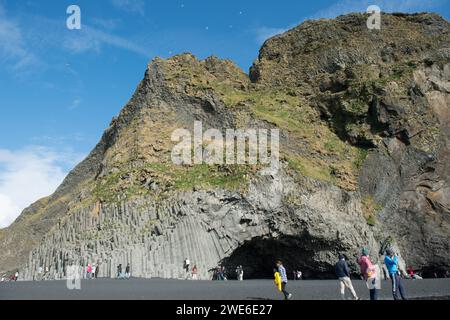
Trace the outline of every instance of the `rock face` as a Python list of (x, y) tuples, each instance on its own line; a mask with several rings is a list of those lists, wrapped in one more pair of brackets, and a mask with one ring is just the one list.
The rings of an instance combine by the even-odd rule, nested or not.
[[(296, 184), (288, 176), (262, 177), (250, 185), (250, 190), (245, 196), (239, 193), (221, 190), (188, 192), (182, 193), (173, 198), (157, 202), (141, 199), (118, 205), (86, 208), (74, 213), (53, 233), (44, 239), (38, 249), (31, 254), (25, 278), (35, 278), (39, 265), (51, 266), (49, 271), (55, 278), (64, 278), (67, 265), (83, 265), (94, 262), (100, 265), (100, 276), (115, 277), (118, 263), (131, 262), (134, 276), (143, 277), (182, 278), (187, 276), (183, 269), (183, 263), (185, 256), (200, 269), (200, 278), (209, 280), (212, 276), (210, 270), (222, 260), (228, 265), (245, 264), (247, 273), (256, 276), (271, 276), (270, 266), (277, 257), (276, 252), (285, 254), (287, 263), (301, 267), (307, 275), (317, 274), (316, 268), (325, 273), (329, 272), (334, 252), (346, 252), (357, 255), (357, 249), (369, 240), (373, 246), (377, 246), (365, 221), (359, 213), (360, 205), (358, 198), (341, 190), (310, 181), (311, 192), (298, 191)], [(302, 203), (299, 207), (284, 202), (287, 197), (293, 197)], [(256, 249), (259, 253), (257, 259), (252, 259)], [(260, 246), (267, 242), (270, 247)]]
[[(431, 14), (403, 15), (382, 15), (382, 30), (367, 30), (365, 15), (353, 14), (331, 20), (309, 21), (265, 43), (248, 76), (232, 63), (212, 57), (201, 62), (188, 53), (165, 60), (156, 59), (149, 64), (143, 80), (130, 101), (113, 121), (94, 150), (67, 178), (55, 194), (32, 205), (10, 228), (0, 231), (0, 271), (19, 268), (26, 279), (34, 279), (42, 266), (50, 279), (67, 277), (67, 267), (98, 263), (101, 277), (115, 277), (117, 265), (130, 263), (135, 277), (187, 278), (183, 264), (185, 257), (198, 266), (201, 278), (210, 279), (212, 269), (221, 263), (231, 269), (243, 264), (247, 277), (270, 277), (273, 261), (281, 257), (289, 270), (301, 269), (306, 277), (331, 277), (337, 253), (346, 253), (353, 270), (357, 270), (355, 259), (362, 247), (369, 247), (373, 260), (378, 261), (387, 246), (396, 245), (407, 264), (426, 273), (450, 267), (450, 193), (449, 157), (450, 117), (450, 24), (439, 16)], [(204, 129), (251, 128), (280, 129), (281, 169), (271, 175), (263, 175), (261, 165), (205, 165), (177, 166), (171, 162), (172, 132), (179, 127), (192, 130), (194, 121), (202, 121)]]

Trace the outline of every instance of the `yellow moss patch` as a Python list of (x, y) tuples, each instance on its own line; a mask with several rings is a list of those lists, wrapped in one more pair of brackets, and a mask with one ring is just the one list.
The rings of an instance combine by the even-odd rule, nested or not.
[(368, 225), (373, 226), (376, 224), (376, 216), (378, 211), (381, 210), (381, 206), (377, 204), (371, 196), (367, 196), (362, 199), (362, 207), (363, 215), (366, 220), (368, 224)]

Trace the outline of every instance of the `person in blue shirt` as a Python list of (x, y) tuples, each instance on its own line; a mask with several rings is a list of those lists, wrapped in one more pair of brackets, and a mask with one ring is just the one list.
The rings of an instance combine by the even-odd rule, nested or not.
[[(400, 298), (406, 300), (406, 296), (404, 290), (398, 267), (398, 257), (392, 248), (387, 249), (384, 261), (390, 277), (392, 282), (392, 292), (394, 300), (400, 300)], [(399, 296), (400, 293), (400, 297)]]
[(292, 298), (292, 294), (286, 291), (287, 282), (288, 282), (286, 270), (282, 264), (282, 261), (280, 260), (279, 259), (276, 263), (277, 270), (279, 273), (281, 278), (282, 286), (282, 291), (285, 297), (285, 300), (289, 300)]

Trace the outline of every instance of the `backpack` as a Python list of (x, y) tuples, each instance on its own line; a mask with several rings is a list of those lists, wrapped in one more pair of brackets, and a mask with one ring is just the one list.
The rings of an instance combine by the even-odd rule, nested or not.
[(282, 283), (281, 276), (279, 272), (276, 272), (274, 275), (274, 281), (275, 285), (280, 293), (282, 290)]

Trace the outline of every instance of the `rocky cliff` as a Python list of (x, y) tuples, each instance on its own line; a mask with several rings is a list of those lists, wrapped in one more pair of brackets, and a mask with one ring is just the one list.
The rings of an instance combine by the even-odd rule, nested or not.
[[(450, 267), (449, 242), (450, 218), (449, 130), (450, 120), (450, 24), (436, 14), (383, 14), (381, 30), (367, 30), (365, 15), (351, 14), (332, 20), (309, 21), (265, 42), (248, 76), (231, 62), (212, 57), (202, 61), (187, 53), (166, 60), (156, 58), (148, 66), (144, 77), (130, 101), (113, 121), (92, 153), (72, 171), (55, 194), (34, 204), (10, 227), (0, 232), (0, 271), (20, 268), (25, 278), (32, 279), (40, 265), (48, 270), (48, 278), (64, 278), (69, 265), (100, 264), (100, 276), (114, 276), (117, 264), (131, 264), (134, 276), (147, 277), (184, 278), (183, 261), (188, 258), (199, 267), (201, 278), (210, 278), (209, 270), (221, 263), (231, 268), (242, 263), (249, 277), (270, 277), (273, 259), (282, 258), (289, 269), (300, 269), (309, 277), (330, 277), (337, 253), (345, 253), (356, 271), (354, 259), (365, 245), (376, 261), (387, 245), (395, 245), (408, 265), (427, 272)], [(172, 148), (171, 133), (178, 128), (192, 129), (195, 121), (202, 121), (204, 129), (251, 128), (280, 129), (281, 170), (271, 175), (262, 175), (260, 165), (174, 165), (170, 158)]]

